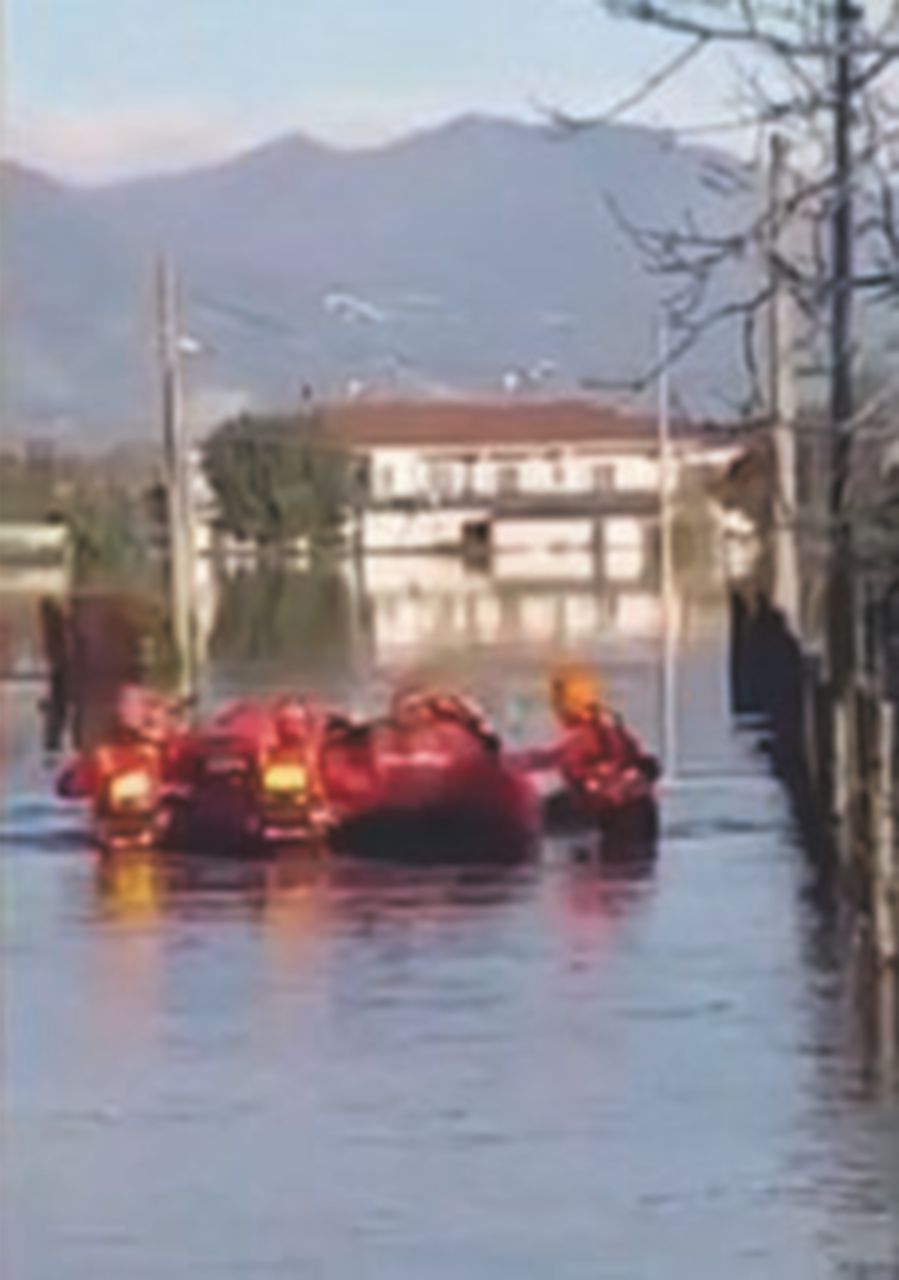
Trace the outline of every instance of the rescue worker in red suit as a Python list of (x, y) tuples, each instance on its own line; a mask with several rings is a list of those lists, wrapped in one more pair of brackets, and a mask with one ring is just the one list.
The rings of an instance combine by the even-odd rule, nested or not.
[(165, 765), (164, 758), (168, 728), (164, 707), (158, 695), (137, 685), (125, 685), (119, 691), (116, 702), (113, 727), (106, 741), (83, 753), (64, 769), (57, 782), (57, 793), (66, 798), (91, 798), (98, 813), (103, 813), (109, 784), (114, 776), (133, 771), (148, 775), (156, 786), (161, 780)]
[(241, 744), (262, 762), (272, 753), (283, 751), (302, 755), (310, 773), (317, 774), (316, 759), (321, 730), (320, 719), (304, 701), (292, 695), (286, 695), (272, 704), (238, 701), (230, 704), (216, 714), (207, 728), (192, 733), (184, 731), (169, 718), (165, 731), (167, 776), (171, 781), (189, 785), (193, 783), (205, 753), (216, 743), (226, 739)]
[(303, 700), (292, 695), (288, 695), (276, 701), (271, 712), (271, 736), (263, 746), (263, 754), (270, 760), (288, 757), (301, 762), (307, 774), (309, 795), (314, 818), (324, 824), (326, 820), (326, 809), (321, 757), (323, 735), (326, 718), (324, 714)]
[(601, 808), (620, 804), (645, 790), (647, 784), (658, 777), (658, 764), (616, 713), (606, 706), (599, 679), (583, 668), (568, 668), (552, 675), (550, 687), (552, 706), (563, 732), (560, 738), (548, 747), (532, 749), (516, 756), (516, 763), (528, 770), (558, 769), (573, 794), (591, 797), (592, 803)]

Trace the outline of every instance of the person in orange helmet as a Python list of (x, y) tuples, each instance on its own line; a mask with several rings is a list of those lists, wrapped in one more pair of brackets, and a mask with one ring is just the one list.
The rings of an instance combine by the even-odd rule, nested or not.
[(518, 761), (524, 768), (533, 770), (558, 769), (569, 786), (579, 789), (600, 773), (612, 783), (638, 775), (653, 781), (659, 774), (658, 762), (648, 754), (636, 736), (625, 725), (621, 717), (608, 707), (599, 675), (585, 667), (569, 666), (554, 671), (550, 679), (550, 698), (556, 718), (562, 730), (561, 736), (551, 745), (523, 752)]

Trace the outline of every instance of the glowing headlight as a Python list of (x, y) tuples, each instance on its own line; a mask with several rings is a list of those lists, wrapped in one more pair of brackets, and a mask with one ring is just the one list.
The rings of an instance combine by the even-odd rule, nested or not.
[(274, 794), (295, 794), (305, 792), (307, 785), (308, 777), (306, 768), (301, 764), (293, 762), (270, 763), (265, 769), (263, 775), (263, 785), (266, 792)]
[(112, 806), (118, 808), (138, 808), (151, 806), (154, 800), (154, 785), (151, 775), (142, 771), (132, 771), (112, 777), (109, 788), (109, 801)]

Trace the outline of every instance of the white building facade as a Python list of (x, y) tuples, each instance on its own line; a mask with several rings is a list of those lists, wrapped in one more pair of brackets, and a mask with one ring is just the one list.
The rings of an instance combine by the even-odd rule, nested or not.
[[(596, 546), (600, 521), (631, 522), (631, 528), (618, 539), (633, 545), (644, 534), (635, 530), (658, 512), (663, 479), (657, 424), (652, 418), (629, 416), (582, 401), (535, 403), (354, 404), (331, 411), (337, 433), (364, 462), (366, 493), (360, 520), (361, 545), (368, 553), (455, 550), (479, 541), (494, 550), (575, 550)], [(684, 468), (710, 465), (709, 442), (683, 430), (675, 435), (664, 479), (669, 490), (678, 488)]]
[(476, 452), (450, 443), (445, 444), (373, 446), (369, 453), (371, 471), (370, 496), (374, 504), (386, 504), (409, 499), (446, 505), (456, 502), (481, 502), (499, 499), (561, 497), (565, 498), (610, 493), (657, 493), (660, 482), (659, 460), (621, 445), (616, 453), (582, 444), (558, 448), (530, 441), (526, 446), (488, 445)]

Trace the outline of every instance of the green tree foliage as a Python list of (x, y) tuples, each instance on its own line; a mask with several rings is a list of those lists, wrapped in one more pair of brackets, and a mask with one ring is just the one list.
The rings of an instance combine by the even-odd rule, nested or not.
[(0, 505), (3, 521), (40, 522), (66, 509), (70, 502), (72, 494), (81, 479), (78, 467), (74, 463), (52, 459), (32, 459), (9, 455), (0, 458)]
[[(108, 454), (96, 457), (36, 449), (33, 454), (10, 451), (0, 457), (0, 516), (5, 521), (43, 524), (50, 522), (66, 524), (71, 534), (76, 580), (80, 583), (117, 579), (133, 581), (135, 573), (143, 573), (146, 567), (146, 522), (139, 507), (137, 489), (130, 475), (126, 474), (120, 461)], [(144, 471), (136, 477), (146, 483)]]
[(72, 504), (67, 517), (74, 544), (76, 574), (79, 580), (130, 578), (144, 568), (145, 548), (140, 529), (135, 520), (135, 504), (130, 495), (112, 490), (103, 493), (80, 493)]
[(261, 416), (243, 415), (222, 425), (206, 444), (205, 461), (207, 476), (219, 503), (222, 528), (237, 537), (270, 546), (305, 537), (317, 542), (338, 526), (351, 499), (351, 468), (349, 456), (328, 436), (323, 418), (314, 413), (300, 416)]

